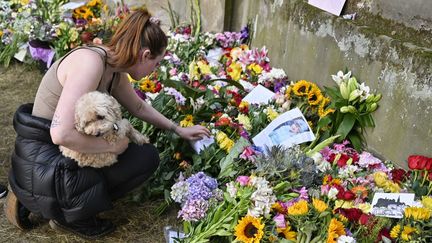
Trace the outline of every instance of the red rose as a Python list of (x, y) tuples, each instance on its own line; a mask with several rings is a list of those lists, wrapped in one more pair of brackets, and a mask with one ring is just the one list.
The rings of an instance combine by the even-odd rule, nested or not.
[(424, 156), (416, 155), (412, 155), (408, 157), (408, 166), (411, 170), (415, 170), (418, 169), (418, 163), (419, 165), (421, 158)]
[(344, 199), (344, 197), (345, 189), (340, 185), (335, 184), (335, 185), (332, 186), (338, 190), (338, 194), (335, 196), (339, 199)]
[(426, 170), (431, 171), (432, 169), (432, 158), (429, 158), (427, 162), (427, 164), (425, 168)]
[(341, 214), (347, 218), (350, 222), (358, 222), (363, 213), (362, 212), (361, 210), (356, 208), (352, 208), (346, 209), (339, 208), (335, 211)]
[(364, 213), (360, 216), (359, 220), (360, 224), (365, 225), (367, 225), (369, 220), (371, 217), (371, 215), (365, 214)]
[(156, 89), (153, 91), (158, 92), (162, 89), (161, 83), (159, 82), (157, 82), (155, 88)]
[(402, 169), (393, 169), (391, 172), (393, 182), (399, 183), (404, 182), (407, 178), (408, 175), (406, 171)]
[(418, 167), (417, 169), (422, 170), (424, 170), (425, 169), (428, 162), (428, 158), (423, 156), (420, 157), (423, 157), (419, 160)]
[(355, 199), (356, 195), (356, 194), (349, 190), (348, 190), (344, 192), (343, 195), (343, 199), (347, 201), (350, 201)]

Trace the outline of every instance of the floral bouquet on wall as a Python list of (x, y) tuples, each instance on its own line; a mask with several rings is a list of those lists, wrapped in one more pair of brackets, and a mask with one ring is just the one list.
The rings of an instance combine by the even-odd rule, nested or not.
[(345, 74), (340, 70), (336, 75), (332, 75), (333, 80), (337, 83), (338, 87), (334, 88), (327, 87), (325, 90), (332, 100), (332, 107), (338, 111), (333, 113), (323, 124), (329, 126), (329, 129), (325, 137), (335, 134), (340, 135), (339, 140), (349, 139), (353, 146), (359, 151), (365, 144), (364, 136), (365, 128), (375, 126), (374, 120), (372, 114), (378, 107), (378, 103), (381, 98), (381, 94), (374, 94), (370, 93), (370, 88), (364, 83), (359, 84), (356, 78), (351, 76), (351, 71)]

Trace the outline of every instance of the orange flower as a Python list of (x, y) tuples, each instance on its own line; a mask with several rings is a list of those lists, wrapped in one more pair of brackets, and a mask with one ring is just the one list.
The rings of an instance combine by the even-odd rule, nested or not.
[(361, 198), (366, 198), (368, 195), (368, 191), (366, 187), (362, 186), (356, 186), (352, 188), (351, 191), (357, 195), (361, 195)]

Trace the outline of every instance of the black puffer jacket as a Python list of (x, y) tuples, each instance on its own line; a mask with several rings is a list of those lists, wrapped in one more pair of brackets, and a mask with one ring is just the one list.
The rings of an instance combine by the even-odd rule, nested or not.
[(15, 145), (15, 149), (12, 155), (12, 168), (9, 175), (9, 182), (19, 201), (32, 212), (39, 213), (46, 218), (50, 219), (63, 218), (69, 222), (86, 218), (95, 215), (99, 212), (112, 208), (111, 201), (106, 189), (104, 178), (100, 171), (92, 168), (80, 168), (74, 160), (62, 156), (57, 145), (53, 144), (50, 135), (50, 121), (45, 119), (32, 116), (32, 104), (26, 104), (19, 107), (14, 117), (13, 123), (17, 136)]

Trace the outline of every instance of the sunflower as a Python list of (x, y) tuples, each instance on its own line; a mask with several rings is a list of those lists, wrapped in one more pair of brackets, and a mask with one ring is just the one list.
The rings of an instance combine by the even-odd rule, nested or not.
[(390, 237), (393, 239), (397, 239), (399, 235), (401, 229), (401, 225), (397, 224), (399, 225), (395, 225), (391, 230), (390, 233)]
[(406, 218), (412, 218), (417, 221), (420, 221), (425, 220), (423, 221), (429, 220), (429, 219), (431, 216), (431, 212), (430, 210), (426, 208), (414, 207), (406, 207), (404, 213)]
[(87, 20), (91, 19), (95, 17), (93, 11), (91, 9), (87, 8), (87, 11), (81, 16), (86, 20)]
[(102, 4), (101, 0), (92, 0), (88, 2), (87, 5), (87, 6), (91, 7), (95, 7), (97, 5), (102, 5)]
[(87, 13), (89, 11), (91, 11), (87, 8), (89, 7), (83, 6), (79, 8), (76, 8), (73, 13), (73, 17), (77, 19), (83, 18), (83, 15)]
[(323, 201), (319, 199), (315, 198), (313, 198), (312, 201), (312, 203), (314, 207), (317, 211), (321, 213), (321, 212), (325, 211), (328, 207), (328, 205)]
[(263, 233), (264, 226), (265, 225), (261, 223), (261, 219), (253, 217), (253, 216), (248, 215), (239, 220), (238, 223), (235, 228), (235, 232), (236, 240), (247, 243), (256, 243), (260, 242), (260, 241), (263, 236), (264, 232)]
[(305, 80), (301, 80), (294, 84), (294, 85), (292, 89), (295, 95), (300, 96), (307, 96), (309, 92), (311, 85), (311, 83)]
[(328, 235), (327, 242), (330, 243), (336, 242), (336, 239), (342, 235), (346, 235), (343, 223), (334, 218), (332, 218), (329, 224), (328, 231)]
[(335, 110), (330, 108), (329, 109), (325, 109), (325, 107), (330, 101), (330, 99), (326, 97), (324, 98), (323, 98), (318, 108), (318, 114), (320, 118), (327, 116), (327, 115), (335, 112)]
[(192, 115), (186, 115), (184, 119), (181, 121), (180, 122), (180, 126), (183, 127), (190, 127), (194, 125), (193, 121), (194, 119)]
[(287, 228), (278, 228), (276, 229), (279, 237), (292, 241), (296, 241), (296, 236), (297, 236), (295, 231), (290, 231), (291, 227), (289, 226), (285, 227)]
[(419, 231), (416, 228), (408, 226), (404, 226), (401, 235), (402, 240), (406, 241), (410, 241), (412, 238), (412, 234), (416, 233)]
[(141, 90), (145, 92), (153, 92), (155, 88), (155, 84), (149, 79), (147, 78), (143, 80), (143, 81), (140, 85)]
[(290, 85), (288, 85), (285, 91), (285, 97), (287, 100), (291, 99), (292, 86)]
[(308, 96), (308, 101), (309, 105), (313, 106), (318, 105), (320, 104), (323, 98), (323, 96), (319, 88), (313, 88), (309, 91)]
[(308, 206), (307, 201), (303, 200), (300, 200), (288, 208), (288, 215), (297, 216), (299, 216), (307, 214), (309, 209), (308, 210)]

